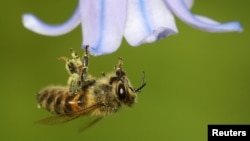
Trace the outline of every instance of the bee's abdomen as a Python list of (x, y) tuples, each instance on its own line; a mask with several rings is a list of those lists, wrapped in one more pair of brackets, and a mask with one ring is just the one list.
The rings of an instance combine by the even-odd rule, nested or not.
[(65, 87), (61, 87), (57, 86), (59, 87), (50, 87), (46, 88), (38, 93), (37, 95), (37, 99), (39, 104), (41, 107), (46, 109), (51, 112), (60, 115), (60, 114), (71, 113), (80, 110), (82, 105), (84, 96), (83, 94), (69, 95), (69, 90)]
[(41, 91), (37, 94), (37, 100), (39, 104), (42, 108), (44, 108), (53, 113), (60, 114), (66, 113), (65, 112), (64, 108), (65, 103), (64, 100), (66, 96), (67, 98), (68, 92), (65, 87), (48, 87)]

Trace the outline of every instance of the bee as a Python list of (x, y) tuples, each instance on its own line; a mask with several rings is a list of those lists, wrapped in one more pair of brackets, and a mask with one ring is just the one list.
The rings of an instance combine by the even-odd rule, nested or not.
[(69, 74), (69, 77), (67, 82), (67, 86), (50, 86), (40, 91), (36, 96), (38, 103), (39, 107), (43, 108), (55, 115), (38, 121), (38, 123), (53, 125), (65, 123), (83, 116), (90, 116), (94, 119), (79, 130), (83, 131), (104, 117), (117, 112), (123, 105), (130, 107), (136, 102), (137, 94), (146, 84), (144, 81), (145, 75), (143, 71), (142, 82), (138, 88), (134, 88), (131, 84), (125, 72), (122, 67), (123, 65), (123, 60), (119, 57), (118, 63), (115, 67), (115, 71), (108, 74), (102, 73), (101, 77), (97, 79), (88, 74), (88, 67), (89, 57), (88, 46), (86, 46), (85, 53), (81, 59), (74, 50), (70, 48), (72, 58), (62, 57), (58, 59), (66, 61), (66, 69)]

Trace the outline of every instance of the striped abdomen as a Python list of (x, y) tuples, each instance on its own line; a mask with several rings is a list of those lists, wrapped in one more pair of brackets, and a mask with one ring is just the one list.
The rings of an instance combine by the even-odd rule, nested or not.
[(68, 90), (66, 87), (54, 86), (55, 87), (50, 87), (46, 88), (38, 93), (37, 96), (37, 100), (39, 104), (41, 107), (46, 109), (51, 112), (59, 115), (62, 114), (73, 113), (81, 109), (85, 100), (85, 95), (84, 93), (80, 93), (75, 95), (69, 95), (69, 91)]

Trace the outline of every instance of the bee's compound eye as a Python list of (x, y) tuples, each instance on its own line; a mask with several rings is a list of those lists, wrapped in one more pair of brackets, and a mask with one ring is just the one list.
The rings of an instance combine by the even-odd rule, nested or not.
[(117, 91), (118, 96), (119, 100), (124, 100), (126, 97), (126, 90), (123, 84), (119, 84)]

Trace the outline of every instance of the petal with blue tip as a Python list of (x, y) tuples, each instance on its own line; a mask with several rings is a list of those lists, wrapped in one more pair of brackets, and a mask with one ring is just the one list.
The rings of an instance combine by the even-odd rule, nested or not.
[(171, 34), (175, 34), (178, 32), (173, 15), (171, 13), (167, 8), (165, 5), (163, 0), (128, 0), (128, 5), (127, 9), (128, 9), (126, 24), (125, 31), (124, 35), (129, 44), (133, 46), (137, 46), (143, 43), (149, 43), (154, 42), (161, 38), (163, 38)]
[(183, 21), (192, 26), (196, 28), (210, 32), (230, 32), (234, 31), (241, 32), (242, 30), (241, 24), (237, 22), (220, 23), (206, 17), (200, 16), (196, 16), (192, 14), (189, 10), (187, 5), (184, 0), (165, 0), (165, 1), (167, 5), (176, 16), (177, 16)]
[(118, 49), (121, 43), (124, 32), (124, 26), (125, 26), (127, 2), (126, 0), (80, 0), (81, 19), (83, 24), (82, 23), (83, 37), (83, 47), (85, 47), (85, 45), (90, 45), (90, 49), (89, 50), (92, 55), (100, 55), (112, 53)]

